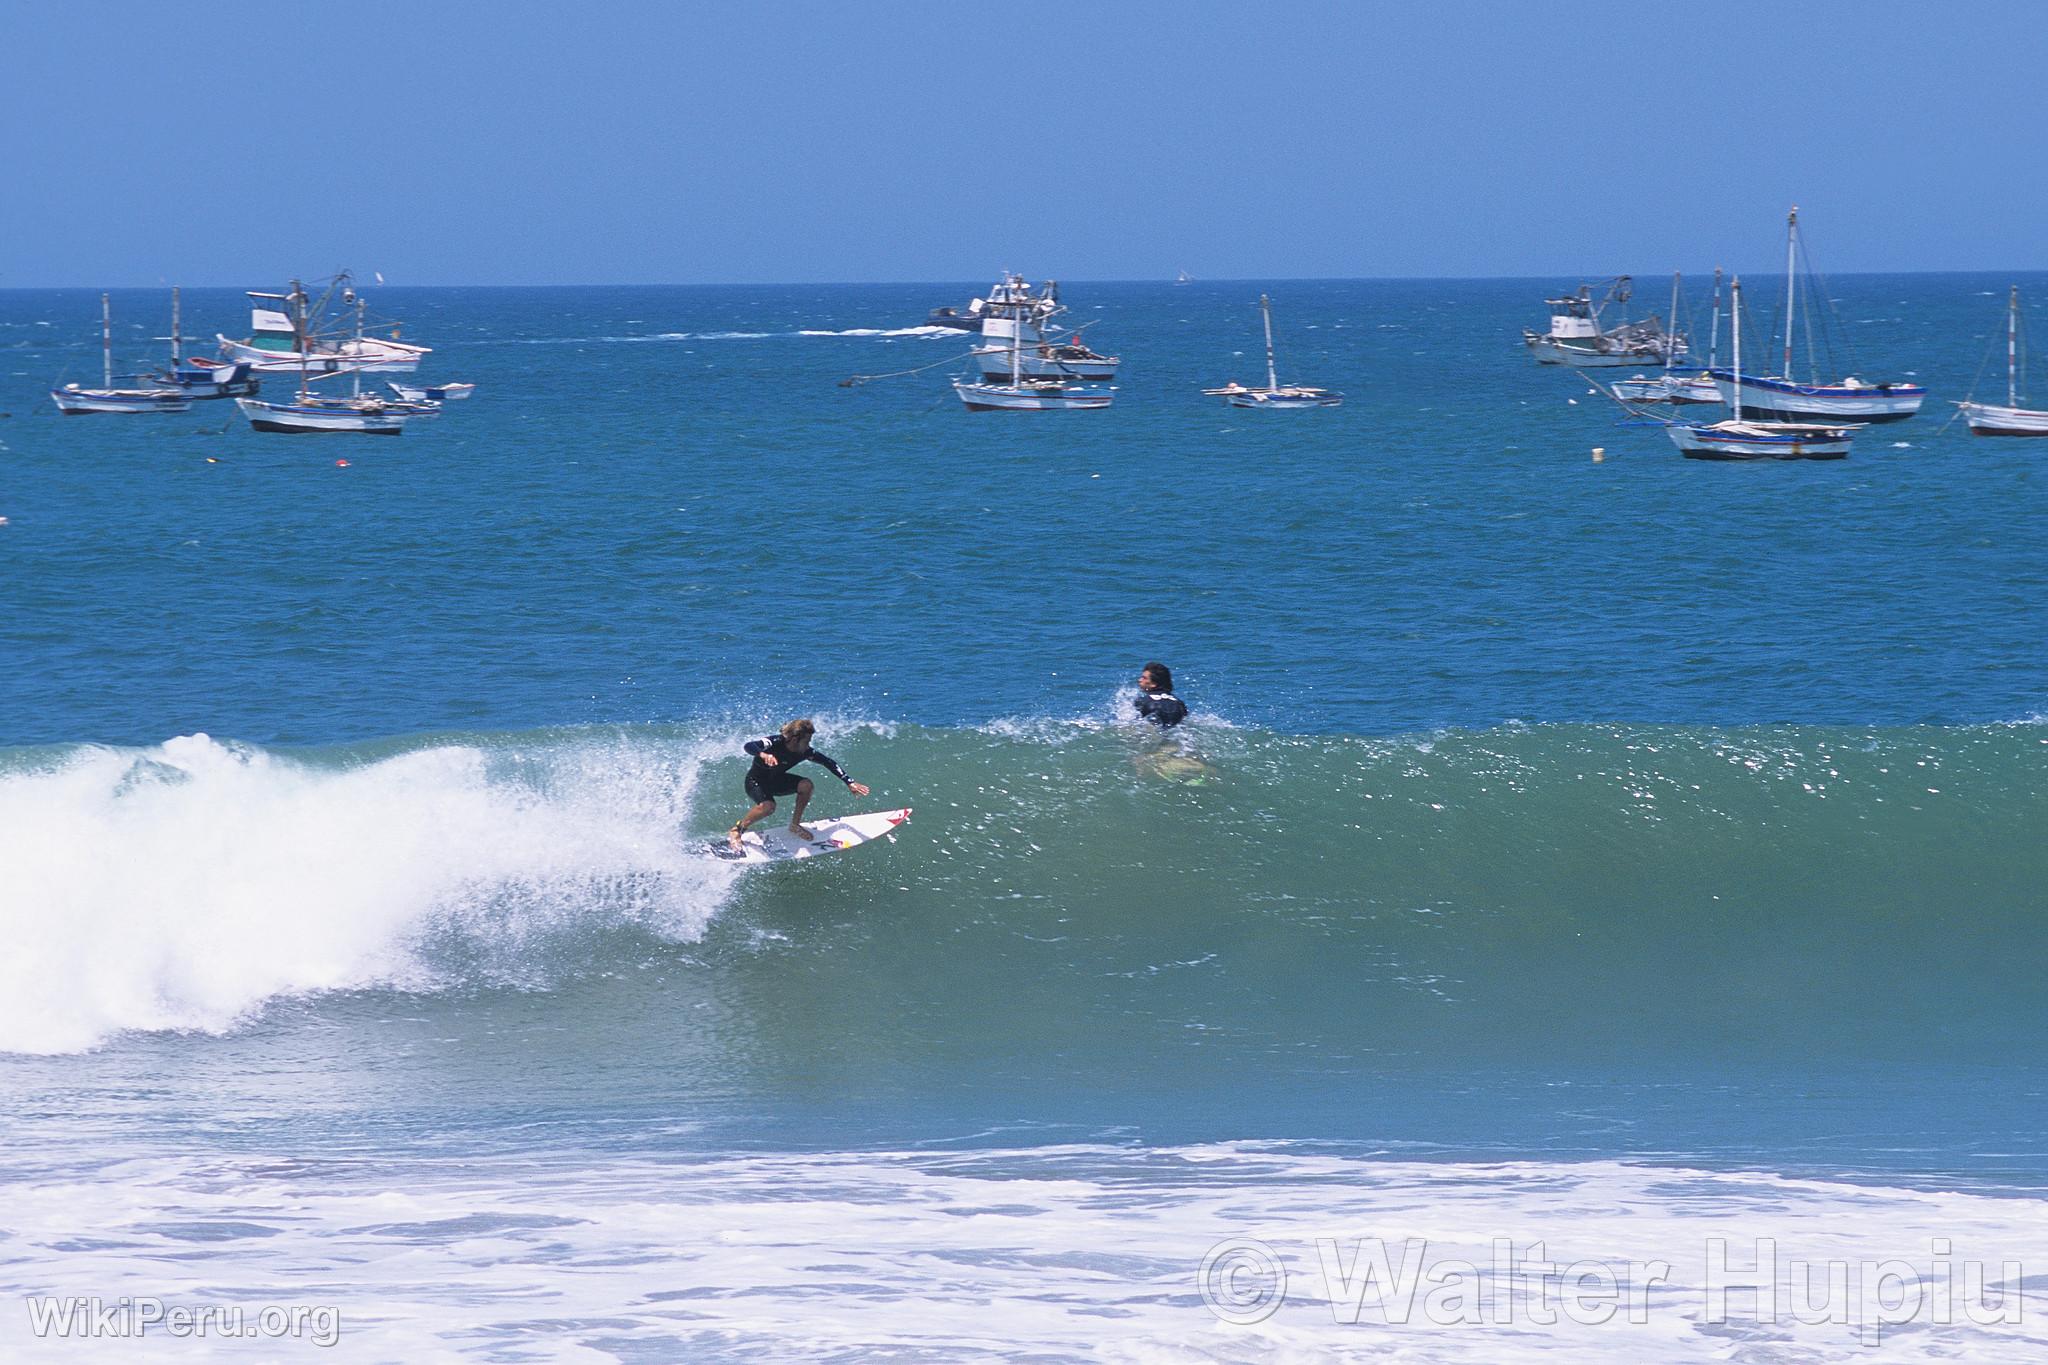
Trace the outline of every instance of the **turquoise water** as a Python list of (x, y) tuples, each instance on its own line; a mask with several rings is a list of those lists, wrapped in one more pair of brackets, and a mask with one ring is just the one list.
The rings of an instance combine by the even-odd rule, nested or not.
[[(1219, 1236), (1264, 1236), (1305, 1272), (1314, 1235), (1462, 1207), (1458, 1236), (1548, 1236), (1589, 1257), (1696, 1247), (1699, 1217), (1817, 1247), (1904, 1256), (1936, 1234), (2018, 1246), (2048, 1181), (2041, 1064), (2048, 587), (2041, 450), (1946, 424), (2002, 323), (2003, 276), (1836, 280), (1860, 375), (1926, 382), (1931, 406), (1830, 466), (1701, 466), (1520, 350), (1554, 281), (1070, 285), (1067, 299), (1126, 368), (1107, 414), (965, 414), (935, 370), (855, 388), (838, 379), (941, 362), (964, 348), (915, 324), (973, 286), (381, 291), (376, 300), (478, 397), (395, 441), (259, 437), (219, 404), (176, 417), (59, 419), (42, 390), (96, 366), (89, 293), (0, 292), (0, 922), (0, 1051), (11, 1286), (287, 1287), (315, 1261), (378, 1358), (832, 1354), (1096, 1355), (1090, 1321), (1123, 1321), (1132, 1358), (1356, 1347), (1287, 1306), (1264, 1339), (1221, 1335), (1192, 1278)], [(799, 712), (875, 798), (917, 812), (894, 844), (753, 876), (696, 855), (740, 809), (738, 743)], [(1678, 1358), (1720, 1339), (1674, 1304), (1661, 1337), (1461, 1337), (1417, 1358)], [(1345, 389), (1337, 411), (1239, 414), (1195, 390), (1256, 373), (1259, 290), (1274, 294), (1283, 377)], [(1160, 657), (1199, 714), (1175, 747), (1207, 765), (1200, 786), (1162, 780), (1152, 738), (1121, 725), (1129, 679)], [(122, 353), (140, 356), (165, 301), (117, 293)], [(239, 331), (233, 292), (189, 290), (187, 325)], [(1787, 1343), (1755, 1325), (1752, 1351), (1851, 1352), (1831, 1327)], [(1926, 1338), (2010, 1358), (2014, 1338)], [(749, 1250), (678, 1260), (678, 1238)]]

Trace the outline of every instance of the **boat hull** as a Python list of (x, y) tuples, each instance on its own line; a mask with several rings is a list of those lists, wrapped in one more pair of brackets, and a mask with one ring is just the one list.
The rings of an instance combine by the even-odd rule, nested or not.
[[(1801, 385), (1774, 378), (1759, 378), (1744, 374), (1741, 385), (1742, 413), (1761, 419), (1790, 422), (1883, 423), (1908, 419), (1918, 413), (1927, 391), (1919, 385)], [(1715, 370), (1708, 372), (1724, 402), (1733, 403), (1733, 371)]]
[(1723, 400), (1717, 388), (1710, 379), (1673, 376), (1637, 377), (1612, 382), (1611, 387), (1618, 397), (1636, 403), (1683, 405), (1720, 405)]
[(1819, 427), (1809, 432), (1770, 432), (1742, 422), (1710, 425), (1674, 424), (1667, 432), (1685, 458), (1718, 461), (1791, 460), (1830, 460), (1847, 458), (1854, 432)]
[(386, 410), (374, 410), (306, 404), (271, 403), (249, 398), (235, 400), (255, 430), (285, 434), (312, 434), (345, 433), (397, 436), (402, 433), (408, 414)]
[(1598, 349), (1589, 344), (1573, 344), (1548, 336), (1525, 332), (1525, 345), (1538, 363), (1583, 368), (1605, 368), (1661, 366), (1664, 362), (1662, 347), (1636, 347), (1607, 350)]
[(340, 372), (407, 373), (415, 371), (430, 348), (371, 338), (351, 339), (333, 348), (304, 353), (294, 350), (272, 350), (218, 336), (221, 354), (227, 360), (247, 364), (258, 374), (304, 373), (325, 375)]
[(1003, 384), (977, 384), (955, 380), (955, 391), (969, 411), (1010, 410), (1015, 411), (1076, 410), (1108, 408), (1113, 398), (1112, 391), (1096, 389), (1068, 389), (1057, 392), (1030, 386)]
[(1263, 410), (1284, 410), (1337, 407), (1342, 404), (1342, 395), (1335, 393), (1316, 395), (1277, 395), (1249, 392), (1226, 395), (1226, 400), (1232, 407)]
[(1986, 436), (2048, 437), (2048, 411), (2033, 410), (1970, 402), (1956, 404), (1973, 435)]
[(157, 413), (178, 413), (190, 410), (190, 400), (175, 389), (150, 390), (90, 390), (79, 388), (51, 389), (50, 396), (63, 415)]

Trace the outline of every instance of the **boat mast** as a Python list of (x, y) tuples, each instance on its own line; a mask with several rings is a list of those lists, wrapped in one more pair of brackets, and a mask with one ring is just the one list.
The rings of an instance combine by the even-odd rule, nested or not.
[(1740, 327), (1740, 276), (1734, 278), (1731, 288), (1731, 330), (1733, 350), (1732, 420), (1739, 423), (1742, 419), (1741, 334)]
[(109, 295), (103, 291), (102, 298), (103, 329), (103, 388), (112, 389), (111, 358), (111, 331)]
[(364, 331), (364, 317), (366, 301), (358, 294), (355, 300), (357, 314), (356, 335), (356, 363), (352, 370), (352, 397), (360, 400), (360, 377), (363, 354), (362, 342)]
[(181, 359), (180, 310), (180, 287), (173, 286), (173, 330), (171, 338), (171, 356), (173, 367), (179, 366)]
[(1679, 305), (1680, 284), (1681, 274), (1675, 271), (1674, 275), (1670, 307), (1665, 326), (1665, 362), (1664, 367), (1667, 379), (1674, 363), (1676, 346), (1675, 320)]
[(1718, 336), (1719, 314), (1721, 303), (1723, 270), (1716, 266), (1710, 333), (1710, 346), (1709, 369), (1717, 368), (1718, 363)]
[(1023, 315), (1020, 310), (1013, 322), (1011, 354), (1011, 388), (1021, 387), (1021, 332), (1023, 324)]
[(2008, 407), (2017, 408), (2016, 373), (2016, 341), (2018, 310), (2017, 285), (2011, 287), (2009, 306), (2008, 332)]
[(307, 314), (306, 309), (307, 297), (299, 281), (292, 280), (293, 289), (290, 298), (295, 311), (294, 327), (298, 342), (300, 365), (299, 402), (304, 403), (308, 397), (308, 379), (307, 366), (310, 341), (307, 335)]
[(1795, 273), (1797, 234), (1797, 206), (1793, 205), (1788, 217), (1787, 287), (1786, 324), (1784, 341), (1782, 375), (1789, 383), (1793, 378), (1792, 353), (1794, 339)]
[(1269, 390), (1278, 390), (1270, 316), (1270, 306), (1268, 296), (1261, 294), (1261, 304), (1264, 326)]

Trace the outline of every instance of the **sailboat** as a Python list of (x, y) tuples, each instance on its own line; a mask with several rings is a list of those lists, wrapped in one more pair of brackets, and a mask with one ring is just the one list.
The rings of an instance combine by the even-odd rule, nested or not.
[(111, 319), (109, 294), (102, 293), (102, 312), (103, 387), (90, 390), (74, 383), (49, 391), (53, 400), (64, 415), (79, 415), (91, 413), (171, 413), (188, 411), (189, 399), (175, 388), (161, 387), (121, 389), (114, 388), (111, 357)]
[(2008, 380), (2006, 405), (2000, 406), (1975, 402), (1973, 397), (1956, 403), (1972, 434), (1982, 436), (2016, 436), (2037, 437), (2048, 436), (2048, 411), (2020, 408), (2020, 322), (2018, 287), (2010, 288), (2006, 340)]
[[(1761, 416), (1788, 421), (1842, 421), (1865, 424), (1903, 420), (1917, 413), (1927, 394), (1924, 386), (1901, 382), (1866, 383), (1852, 375), (1835, 384), (1799, 383), (1793, 376), (1793, 354), (1799, 251), (1798, 209), (1795, 204), (1788, 215), (1787, 284), (1784, 336), (1781, 371), (1773, 377), (1746, 376), (1741, 380), (1749, 395), (1749, 406)], [(1708, 373), (1726, 399), (1734, 386), (1734, 375), (1714, 367)]]
[(294, 278), (287, 294), (248, 291), (248, 297), (258, 303), (252, 310), (252, 336), (239, 342), (217, 335), (223, 359), (248, 362), (257, 373), (341, 373), (352, 369), (393, 373), (414, 371), (430, 349), (396, 340), (390, 339), (364, 336), (360, 327), (354, 337), (321, 341), (319, 334), (329, 330), (330, 306), (338, 300), (342, 308), (357, 306), (362, 302), (345, 270), (330, 280), (318, 301), (311, 300), (302, 283)]
[[(295, 434), (334, 433), (401, 435), (408, 418), (438, 414), (439, 405), (417, 405), (361, 394), (361, 368), (346, 370), (352, 377), (352, 395), (346, 398), (313, 395), (309, 386), (315, 377), (311, 359), (321, 338), (307, 324), (305, 295), (299, 295), (294, 331), (308, 343), (300, 351), (300, 381), (296, 400), (288, 403), (270, 402), (246, 396), (235, 400), (256, 431)], [(361, 339), (365, 304), (352, 293), (348, 301), (357, 310), (356, 341)], [(340, 348), (329, 348), (330, 355)]]
[[(1613, 383), (1612, 388), (1620, 397), (1639, 403), (1668, 404), (1720, 404), (1722, 399), (1712, 380), (1704, 375), (1688, 376), (1675, 373), (1673, 368), (1681, 351), (1676, 344), (1676, 320), (1680, 303), (1681, 274), (1674, 271), (1671, 306), (1672, 331), (1667, 334), (1663, 373), (1654, 377), (1639, 375)], [(1722, 272), (1716, 268), (1712, 325), (1714, 337), (1710, 345), (1709, 368), (1715, 363), (1713, 352), (1718, 346), (1718, 323)]]
[(1741, 360), (1741, 283), (1736, 276), (1731, 289), (1731, 332), (1734, 354), (1730, 388), (1732, 417), (1712, 424), (1670, 423), (1666, 431), (1686, 458), (1726, 461), (1772, 459), (1824, 460), (1846, 458), (1857, 426), (1744, 420), (1744, 384)]
[(209, 400), (256, 395), (261, 382), (252, 376), (250, 363), (239, 361), (218, 361), (201, 357), (184, 355), (181, 328), (180, 289), (172, 287), (172, 330), (170, 336), (157, 339), (170, 341), (170, 367), (153, 376), (164, 385), (177, 389), (190, 400)]
[(1264, 324), (1268, 384), (1263, 388), (1247, 387), (1234, 380), (1220, 388), (1202, 390), (1206, 396), (1224, 396), (1232, 406), (1245, 408), (1286, 409), (1339, 406), (1342, 401), (1342, 393), (1321, 388), (1297, 385), (1284, 386), (1278, 385), (1268, 296), (1262, 294), (1259, 300)]
[(1107, 408), (1113, 399), (1114, 389), (1108, 386), (1065, 379), (1028, 376), (1023, 370), (1021, 328), (1010, 332), (1010, 371), (1007, 383), (954, 379), (953, 386), (968, 410), (1042, 410)]

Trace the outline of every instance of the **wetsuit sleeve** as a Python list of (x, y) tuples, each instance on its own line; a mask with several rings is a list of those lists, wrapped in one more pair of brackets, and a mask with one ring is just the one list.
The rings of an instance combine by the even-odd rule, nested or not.
[(765, 739), (757, 739), (746, 743), (743, 747), (744, 753), (757, 758), (769, 747), (770, 741)]
[(851, 785), (851, 780), (837, 762), (828, 755), (814, 749), (806, 757), (830, 771), (844, 783)]
[(1141, 692), (1133, 700), (1134, 709), (1141, 718), (1153, 718), (1157, 704), (1152, 697)]

